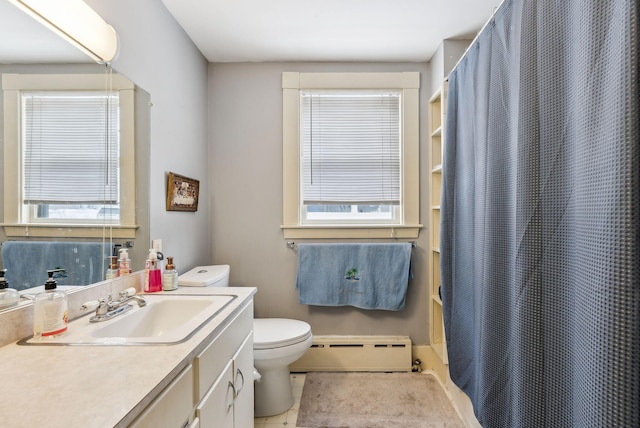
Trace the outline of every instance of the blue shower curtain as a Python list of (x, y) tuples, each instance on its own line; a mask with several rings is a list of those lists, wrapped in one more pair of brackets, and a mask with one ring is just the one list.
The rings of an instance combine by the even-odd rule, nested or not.
[(506, 0), (449, 78), (444, 150), (441, 231), (442, 300), (451, 379), (471, 398), (478, 421), (485, 427), (640, 427), (640, 181), (638, 28), (638, 0)]

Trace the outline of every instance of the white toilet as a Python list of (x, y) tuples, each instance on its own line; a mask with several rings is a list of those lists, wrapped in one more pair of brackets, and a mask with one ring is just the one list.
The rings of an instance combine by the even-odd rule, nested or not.
[[(277, 318), (254, 319), (254, 365), (262, 377), (255, 385), (255, 417), (271, 416), (285, 412), (293, 406), (294, 400), (288, 365), (303, 356), (312, 343), (312, 335), (310, 325), (305, 322), (297, 320)], [(212, 266), (199, 266), (179, 276), (179, 286), (204, 286), (227, 287), (229, 282), (230, 265), (214, 265)]]

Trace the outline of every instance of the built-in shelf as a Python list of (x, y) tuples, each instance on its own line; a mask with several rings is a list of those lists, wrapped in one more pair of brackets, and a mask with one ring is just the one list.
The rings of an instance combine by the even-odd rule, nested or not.
[(431, 345), (433, 349), (440, 358), (444, 361), (445, 359), (445, 353), (444, 344), (442, 343), (436, 343), (438, 344), (433, 344)]
[(431, 132), (429, 140), (430, 165), (431, 169), (429, 176), (430, 201), (429, 220), (430, 228), (429, 228), (431, 247), (429, 261), (430, 276), (429, 280), (430, 298), (430, 340), (431, 346), (444, 364), (448, 364), (446, 345), (442, 315), (442, 302), (439, 296), (440, 280), (440, 217), (443, 150), (443, 129), (446, 105), (446, 83), (429, 99), (429, 123)]

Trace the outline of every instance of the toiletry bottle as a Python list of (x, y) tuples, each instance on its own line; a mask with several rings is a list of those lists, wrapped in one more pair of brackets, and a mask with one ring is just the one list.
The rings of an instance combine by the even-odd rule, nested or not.
[(20, 297), (18, 291), (14, 289), (9, 287), (9, 282), (5, 279), (6, 269), (2, 269), (0, 272), (0, 309), (4, 309), (18, 304)]
[(162, 276), (163, 280), (163, 291), (172, 291), (178, 289), (178, 273), (173, 262), (173, 257), (167, 256), (167, 263), (164, 272)]
[(130, 261), (128, 255), (128, 250), (125, 248), (121, 249), (120, 250), (120, 257), (118, 261), (118, 276), (122, 276), (131, 274)]
[(34, 302), (34, 338), (39, 339), (44, 339), (51, 338), (62, 335), (67, 331), (68, 319), (68, 304), (66, 292), (57, 289), (57, 284), (53, 277), (55, 270), (49, 270), (47, 280), (44, 287), (44, 291), (36, 295)]
[(150, 276), (151, 260), (153, 259), (157, 259), (156, 252), (155, 248), (151, 248), (150, 250), (149, 248), (149, 253), (147, 258), (145, 262), (144, 289), (145, 293), (150, 291), (149, 285), (150, 281), (149, 280)]
[(118, 275), (118, 267), (117, 256), (110, 256), (109, 259), (109, 266), (106, 272), (106, 279), (112, 279), (117, 277)]
[(156, 251), (152, 249), (150, 252), (149, 259), (150, 263), (149, 268), (149, 292), (155, 292), (162, 291), (162, 280), (161, 271), (157, 257)]
[(146, 258), (145, 264), (144, 279), (144, 283), (143, 288), (144, 292), (149, 292), (149, 275), (151, 262), (150, 255)]

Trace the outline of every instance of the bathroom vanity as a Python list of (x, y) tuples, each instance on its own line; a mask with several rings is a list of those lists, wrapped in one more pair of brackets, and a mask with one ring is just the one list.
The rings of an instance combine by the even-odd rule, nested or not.
[(184, 341), (171, 344), (79, 344), (27, 345), (15, 343), (0, 347), (0, 356), (3, 362), (0, 373), (6, 396), (0, 402), (0, 427), (40, 426), (55, 427), (202, 427), (243, 428), (253, 426), (253, 298), (255, 287), (197, 289), (185, 288), (165, 293), (172, 296), (187, 295), (234, 295), (233, 299)]

